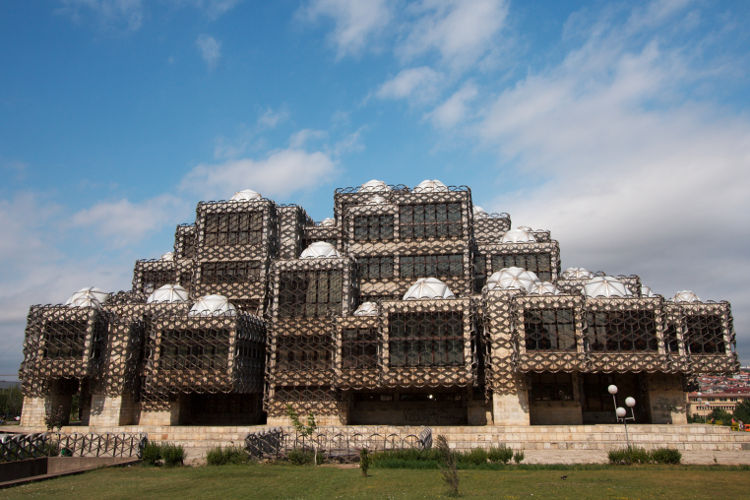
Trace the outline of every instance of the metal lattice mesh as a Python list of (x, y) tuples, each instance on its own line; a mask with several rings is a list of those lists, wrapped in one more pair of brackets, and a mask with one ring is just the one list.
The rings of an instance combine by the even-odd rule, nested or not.
[[(173, 258), (136, 261), (131, 291), (114, 294), (100, 309), (33, 305), (28, 316), (21, 377), (25, 395), (52, 397), (56, 391), (78, 390), (111, 396), (127, 394), (145, 410), (165, 410), (178, 398), (191, 394), (193, 404), (211, 404), (231, 409), (235, 396), (252, 405), (263, 392), (263, 405), (269, 416), (285, 416), (287, 404), (317, 415), (344, 415), (353, 390), (370, 395), (396, 390), (436, 388), (446, 393), (484, 391), (486, 396), (526, 391), (531, 376), (532, 399), (541, 394), (569, 394), (569, 373), (682, 373), (687, 381), (697, 373), (732, 372), (738, 365), (729, 303), (672, 303), (640, 296), (641, 279), (634, 275), (617, 277), (634, 295), (627, 298), (587, 298), (581, 293), (586, 279), (560, 279), (560, 249), (548, 231), (532, 230), (534, 242), (500, 243), (501, 236), (512, 227), (509, 214), (473, 214), (471, 192), (465, 185), (421, 193), (397, 184), (373, 193), (347, 187), (334, 192), (334, 223), (316, 225), (299, 205), (277, 205), (270, 200), (202, 202), (197, 205), (195, 223), (176, 227)], [(205, 294), (224, 294), (237, 309), (237, 316), (188, 317), (189, 304), (146, 304), (146, 296), (161, 285), (179, 283), (189, 291), (191, 302)], [(508, 266), (522, 267), (555, 284), (561, 295), (529, 295), (515, 290), (486, 290), (485, 281), (492, 272)], [(447, 300), (400, 300), (416, 278), (438, 277), (458, 298)], [(299, 259), (301, 251), (314, 241), (329, 241), (342, 256), (335, 258)], [(353, 316), (356, 307), (366, 301), (376, 302), (373, 315)]]

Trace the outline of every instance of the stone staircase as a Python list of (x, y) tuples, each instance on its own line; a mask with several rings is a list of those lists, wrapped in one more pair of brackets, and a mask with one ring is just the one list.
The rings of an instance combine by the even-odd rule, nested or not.
[[(608, 450), (625, 446), (626, 440), (624, 426), (617, 424), (599, 424), (591, 425), (492, 426), (476, 427), (454, 426), (432, 426), (433, 438), (441, 434), (445, 436), (451, 447), (462, 451), (477, 447), (487, 448), (492, 446), (505, 445), (514, 449), (535, 450)], [(736, 432), (727, 427), (695, 424), (681, 425), (637, 424), (628, 426), (628, 434), (632, 445), (650, 449), (665, 447), (686, 451), (740, 451), (747, 450), (750, 457), (750, 432)]]

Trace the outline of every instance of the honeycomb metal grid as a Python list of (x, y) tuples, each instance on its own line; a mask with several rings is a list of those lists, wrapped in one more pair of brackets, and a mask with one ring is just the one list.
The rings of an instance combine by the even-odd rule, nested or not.
[(551, 279), (545, 281), (556, 282), (560, 269), (560, 256), (559, 243), (554, 240), (546, 242), (510, 243), (477, 243), (477, 252), (485, 257), (485, 267), (487, 276), (500, 269), (493, 268), (493, 257), (498, 256), (508, 256), (528, 254), (534, 254), (541, 255), (548, 254), (550, 257), (550, 269)]
[(196, 225), (192, 223), (190, 224), (181, 224), (176, 227), (174, 243), (174, 253), (175, 259), (191, 259), (195, 257), (196, 239)]
[(148, 344), (143, 372), (143, 408), (147, 410), (163, 409), (177, 394), (261, 393), (263, 389), (263, 378), (266, 326), (264, 321), (256, 316), (240, 312), (235, 315), (211, 316), (164, 315), (155, 314), (149, 319)]
[(149, 294), (163, 285), (177, 283), (177, 275), (176, 262), (172, 260), (150, 259), (136, 260), (134, 268), (132, 284), (132, 289), (142, 293)]
[(31, 307), (28, 315), (23, 348), (24, 358), (19, 371), (19, 377), (22, 383), (22, 391), (25, 396), (45, 396), (48, 392), (52, 381), (56, 379), (76, 379), (80, 382), (87, 378), (93, 386), (101, 382), (102, 370), (105, 360), (106, 331), (110, 318), (108, 313), (92, 308), (70, 307), (63, 305), (36, 305)]
[[(278, 254), (277, 229), (278, 225), (275, 204), (272, 200), (263, 199), (254, 201), (238, 201), (200, 202), (196, 209), (196, 262), (208, 260), (265, 260)], [(229, 215), (232, 214), (261, 214), (262, 218), (258, 229), (260, 233), (260, 240), (250, 244), (208, 244), (206, 231), (207, 225), (207, 217), (217, 215)], [(225, 227), (227, 231), (239, 232), (243, 228)], [(249, 231), (249, 227), (244, 230)]]

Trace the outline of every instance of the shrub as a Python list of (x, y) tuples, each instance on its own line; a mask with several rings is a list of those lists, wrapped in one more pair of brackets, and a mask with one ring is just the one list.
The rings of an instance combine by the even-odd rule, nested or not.
[(317, 459), (317, 464), (321, 464), (323, 461), (323, 454), (320, 453), (316, 454), (313, 450), (307, 449), (295, 448), (288, 452), (287, 458), (292, 464), (297, 465), (301, 465), (312, 464), (314, 459)]
[(662, 464), (679, 464), (681, 461), (681, 454), (678, 450), (674, 449), (666, 448), (659, 448), (651, 452), (651, 457), (652, 461)]
[(179, 445), (170, 444), (166, 443), (161, 446), (161, 454), (164, 460), (166, 466), (179, 466), (183, 465), (185, 456), (185, 452), (183, 447)]
[(362, 448), (359, 455), (360, 459), (360, 468), (363, 476), (367, 477), (367, 475), (371, 460), (371, 457), (367, 449), (368, 448)]
[(467, 464), (476, 465), (486, 464), (488, 459), (488, 454), (486, 450), (482, 448), (475, 448), (470, 451), (466, 453), (457, 454), (458, 465), (463, 465)]
[(515, 452), (513, 456), (513, 459), (516, 464), (519, 464), (524, 460), (525, 456), (523, 450), (518, 450), (520, 451)]
[(612, 450), (608, 453), (609, 463), (617, 465), (644, 464), (649, 463), (651, 458), (650, 454), (645, 449), (637, 447), (630, 447), (632, 448), (627, 448)]
[(161, 447), (157, 444), (149, 442), (143, 449), (142, 454), (142, 460), (145, 465), (155, 466), (159, 464), (162, 457), (161, 452)]
[(410, 449), (403, 449), (399, 450), (389, 450), (371, 454), (371, 466), (378, 468), (398, 468), (421, 469), (434, 469), (438, 468), (437, 462), (439, 458), (439, 452), (435, 449), (424, 450)]
[(218, 447), (209, 450), (206, 457), (208, 465), (244, 464), (248, 462), (250, 458), (245, 450), (237, 446), (231, 446), (226, 448)]
[(499, 463), (508, 464), (513, 457), (513, 450), (503, 445), (504, 446), (490, 448), (488, 455), (489, 460), (493, 463)]

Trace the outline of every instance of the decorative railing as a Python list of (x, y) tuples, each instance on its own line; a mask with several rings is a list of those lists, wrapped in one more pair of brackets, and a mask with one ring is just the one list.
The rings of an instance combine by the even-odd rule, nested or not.
[(314, 448), (330, 457), (346, 457), (358, 455), (361, 449), (365, 448), (371, 451), (378, 451), (396, 449), (429, 449), (432, 445), (432, 431), (430, 427), (425, 427), (415, 433), (411, 432), (398, 432), (389, 427), (374, 426), (370, 427), (318, 427), (312, 436), (300, 435), (293, 427), (275, 428), (260, 432), (248, 434), (245, 440), (246, 449), (251, 456), (258, 458), (280, 456), (293, 449), (310, 449)]
[(102, 434), (88, 433), (84, 434), (80, 433), (65, 434), (48, 432), (28, 434), (13, 434), (0, 437), (0, 462), (7, 462), (47, 456), (112, 457), (140, 457), (147, 440), (146, 433), (110, 433)]

